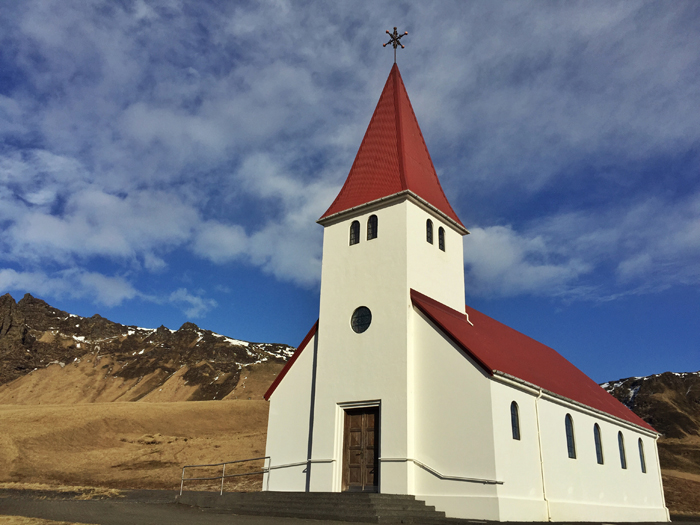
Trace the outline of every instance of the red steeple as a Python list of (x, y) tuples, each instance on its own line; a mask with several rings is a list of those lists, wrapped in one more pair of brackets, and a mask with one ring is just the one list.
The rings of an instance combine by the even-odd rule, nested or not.
[(399, 71), (394, 63), (344, 186), (328, 210), (323, 214), (322, 219), (343, 211), (408, 190), (428, 203), (461, 226), (463, 225), (450, 205), (442, 190)]

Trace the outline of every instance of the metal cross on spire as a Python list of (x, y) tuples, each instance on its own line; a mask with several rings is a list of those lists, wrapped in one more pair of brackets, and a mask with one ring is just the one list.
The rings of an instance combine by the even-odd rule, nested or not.
[(397, 31), (397, 27), (394, 27), (393, 34), (388, 30), (385, 32), (390, 35), (390, 40), (382, 46), (385, 47), (389, 44), (393, 45), (394, 53), (394, 63), (396, 63), (396, 51), (397, 47), (405, 48), (405, 46), (400, 43), (400, 39), (409, 33), (405, 32), (400, 36)]

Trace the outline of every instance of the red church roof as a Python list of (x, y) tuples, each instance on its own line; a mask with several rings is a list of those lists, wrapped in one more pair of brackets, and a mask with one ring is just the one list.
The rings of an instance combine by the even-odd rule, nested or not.
[(418, 292), (411, 290), (411, 301), (456, 344), (468, 354), (489, 374), (506, 374), (563, 397), (601, 411), (649, 430), (655, 431), (652, 427), (626, 407), (556, 351), (468, 306), (465, 313), (457, 311)]
[(395, 63), (388, 78), (346, 181), (339, 194), (321, 219), (364, 204), (405, 191), (412, 192), (461, 226), (464, 227), (444, 195), (401, 77), (398, 67)]

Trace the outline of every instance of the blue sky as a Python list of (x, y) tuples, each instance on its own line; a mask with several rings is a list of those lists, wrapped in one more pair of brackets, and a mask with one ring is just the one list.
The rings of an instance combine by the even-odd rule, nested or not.
[(27, 291), (79, 316), (98, 313), (120, 323), (176, 328), (186, 321), (240, 339), (298, 344), (317, 317), (322, 230), (315, 222), (334, 199), (348, 172), (393, 61), (392, 52), (381, 46), (391, 28), (409, 31), (397, 61), (445, 193), (471, 234), (465, 238), (466, 303), (557, 349), (597, 381), (664, 372), (700, 369), (700, 8), (699, 2), (210, 2), (152, 1), (95, 2), (22, 0), (3, 4), (0, 14), (0, 294), (10, 292), (17, 300)]

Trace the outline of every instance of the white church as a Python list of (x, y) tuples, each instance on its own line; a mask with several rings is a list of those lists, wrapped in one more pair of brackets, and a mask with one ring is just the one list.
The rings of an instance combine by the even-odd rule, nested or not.
[(508, 521), (670, 521), (664, 500), (655, 430), (552, 349), (465, 305), (463, 238), (468, 233), (443, 193), (398, 69), (394, 64), (343, 188), (319, 222), (324, 228), (319, 319), (264, 396), (270, 403), (266, 451), (271, 466), (263, 482), (264, 490), (329, 492), (356, 491), (414, 495), (450, 517)]

